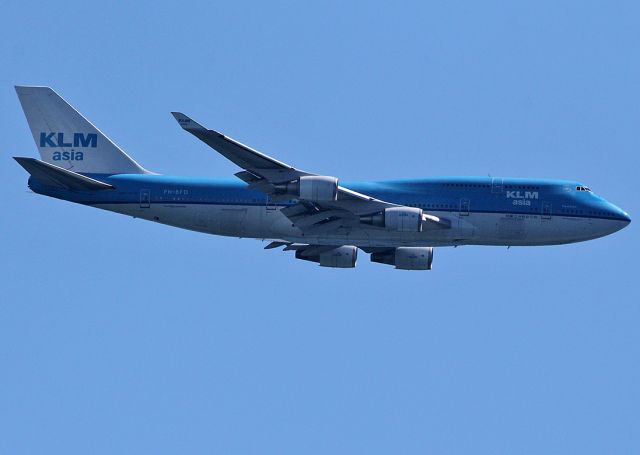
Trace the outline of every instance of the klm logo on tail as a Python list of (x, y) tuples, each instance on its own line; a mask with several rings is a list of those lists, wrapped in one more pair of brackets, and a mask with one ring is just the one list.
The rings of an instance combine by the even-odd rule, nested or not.
[[(97, 148), (97, 133), (89, 133), (85, 134), (81, 133), (73, 133), (73, 139), (66, 139), (70, 142), (65, 141), (64, 133), (60, 132), (59, 133), (51, 132), (53, 133), (40, 132), (40, 147), (58, 148), (65, 147), (90, 148)], [(55, 151), (52, 156), (53, 161), (80, 161), (84, 160), (84, 153), (81, 151)]]
[(93, 133), (89, 133), (85, 134), (81, 133), (73, 133), (73, 140), (69, 142), (65, 142), (65, 137), (63, 132), (56, 133), (54, 132), (50, 133), (42, 132), (40, 134), (40, 147), (84, 147), (97, 148), (97, 134)]

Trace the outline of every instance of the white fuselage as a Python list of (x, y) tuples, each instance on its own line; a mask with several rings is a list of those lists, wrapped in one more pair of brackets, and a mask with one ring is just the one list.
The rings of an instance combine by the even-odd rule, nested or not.
[(177, 227), (217, 235), (262, 239), (280, 239), (292, 242), (329, 245), (354, 245), (364, 247), (486, 245), (548, 245), (569, 243), (593, 239), (612, 233), (627, 225), (625, 221), (596, 218), (561, 216), (544, 217), (534, 214), (470, 213), (466, 216), (456, 213), (432, 211), (434, 215), (450, 219), (452, 223), (451, 229), (432, 229), (419, 232), (395, 232), (380, 228), (360, 225), (335, 229), (329, 232), (316, 232), (306, 235), (281, 213), (279, 207), (234, 205), (190, 204), (151, 204), (147, 207), (142, 207), (138, 204), (94, 204), (95, 207)]

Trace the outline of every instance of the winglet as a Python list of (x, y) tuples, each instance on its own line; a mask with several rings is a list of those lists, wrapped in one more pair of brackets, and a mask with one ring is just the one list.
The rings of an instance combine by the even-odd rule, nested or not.
[(184, 114), (179, 112), (171, 112), (174, 117), (181, 127), (187, 131), (192, 130), (207, 130), (203, 126), (196, 122), (192, 119)]

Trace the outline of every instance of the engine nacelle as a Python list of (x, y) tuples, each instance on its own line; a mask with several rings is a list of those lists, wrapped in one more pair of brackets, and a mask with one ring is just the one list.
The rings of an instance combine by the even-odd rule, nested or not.
[(386, 209), (380, 213), (368, 216), (364, 216), (360, 218), (361, 222), (375, 226), (382, 227), (391, 230), (403, 232), (421, 232), (422, 228), (423, 210), (419, 208), (409, 207), (392, 207)]
[(338, 179), (330, 176), (301, 176), (298, 180), (284, 184), (275, 185), (276, 190), (285, 193), (293, 195), (298, 198), (305, 200), (316, 202), (324, 202), (337, 200), (338, 188)]
[(343, 268), (351, 268), (355, 267), (357, 260), (357, 247), (353, 246), (342, 246), (317, 254), (305, 254), (305, 250), (296, 251), (295, 258), (315, 262), (324, 267)]
[(337, 200), (338, 186), (338, 178), (327, 176), (302, 176), (299, 180), (299, 196), (301, 199), (320, 202), (325, 201), (333, 201)]
[(433, 258), (433, 247), (399, 247), (392, 250), (379, 253), (371, 253), (371, 261), (390, 265), (394, 265), (396, 269), (411, 270), (431, 270)]

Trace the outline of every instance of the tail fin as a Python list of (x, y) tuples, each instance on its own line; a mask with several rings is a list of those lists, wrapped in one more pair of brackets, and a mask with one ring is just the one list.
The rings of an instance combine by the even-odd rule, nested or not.
[(147, 172), (53, 90), (48, 87), (16, 86), (16, 91), (41, 157), (44, 162), (79, 173), (106, 174), (129, 173), (141, 174)]

